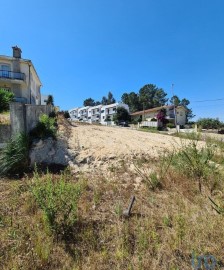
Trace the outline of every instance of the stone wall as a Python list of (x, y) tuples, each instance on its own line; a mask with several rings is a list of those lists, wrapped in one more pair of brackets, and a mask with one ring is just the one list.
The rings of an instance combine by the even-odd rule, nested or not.
[(8, 141), (10, 139), (11, 135), (11, 126), (9, 125), (0, 125), (0, 143), (4, 143)]
[(50, 138), (42, 140), (42, 139), (33, 142), (30, 152), (30, 161), (32, 168), (35, 164), (58, 164), (62, 165), (67, 166), (72, 157), (71, 156), (68, 152), (67, 148), (67, 144), (66, 140), (61, 139), (55, 140), (51, 138)]

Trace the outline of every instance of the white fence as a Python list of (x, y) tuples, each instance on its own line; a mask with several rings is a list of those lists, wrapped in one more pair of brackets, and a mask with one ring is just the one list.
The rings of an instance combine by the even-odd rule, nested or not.
[(140, 123), (140, 127), (155, 127), (156, 128), (161, 126), (162, 125), (158, 122), (154, 121), (143, 121)]

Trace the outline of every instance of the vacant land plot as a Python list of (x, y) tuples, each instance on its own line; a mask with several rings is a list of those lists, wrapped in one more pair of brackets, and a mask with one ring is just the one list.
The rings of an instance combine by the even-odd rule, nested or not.
[[(95, 160), (102, 160), (108, 157), (126, 157), (130, 155), (146, 154), (153, 157), (157, 157), (157, 156), (165, 151), (174, 149), (175, 148), (179, 148), (182, 144), (188, 141), (182, 139), (166, 135), (158, 134), (159, 133), (142, 132), (125, 128), (112, 127), (96, 126), (84, 126), (72, 127), (72, 133), (69, 142), (69, 147), (79, 153), (79, 158), (86, 158), (91, 157)], [(200, 144), (204, 144), (202, 141)]]

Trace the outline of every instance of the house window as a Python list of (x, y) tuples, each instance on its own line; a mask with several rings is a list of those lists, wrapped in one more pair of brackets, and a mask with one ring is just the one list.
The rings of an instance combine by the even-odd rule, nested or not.
[(103, 120), (105, 117), (106, 116), (103, 116)]
[(0, 67), (0, 77), (2, 77), (9, 78), (10, 76), (10, 65), (5, 64), (1, 64)]
[(104, 110), (101, 110), (101, 113), (104, 113)]
[(116, 111), (116, 108), (113, 108), (113, 111)]

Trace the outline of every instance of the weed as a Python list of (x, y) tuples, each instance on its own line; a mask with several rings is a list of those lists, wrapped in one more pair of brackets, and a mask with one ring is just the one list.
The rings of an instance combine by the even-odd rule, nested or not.
[(217, 177), (218, 172), (215, 166), (211, 161), (214, 155), (214, 148), (207, 144), (205, 147), (198, 147), (198, 141), (192, 141), (187, 144), (182, 146), (180, 150), (174, 154), (172, 154), (172, 167), (176, 169), (181, 174), (186, 175), (194, 179), (198, 182), (198, 186), (200, 193), (202, 190), (202, 182), (206, 182), (211, 178)]
[(38, 138), (42, 138), (51, 137), (56, 138), (56, 130), (57, 132), (56, 126), (56, 122), (55, 118), (50, 117), (45, 114), (42, 114), (39, 119), (39, 121), (34, 129), (30, 131), (30, 133), (31, 137)]
[(77, 219), (77, 206), (78, 200), (80, 196), (81, 190), (80, 184), (74, 184), (68, 181), (68, 178), (65, 173), (61, 173), (60, 179), (54, 179), (52, 175), (48, 173), (42, 177), (35, 171), (33, 182), (31, 186), (31, 191), (35, 198), (38, 205), (43, 211), (45, 219), (51, 230), (57, 234), (62, 233), (62, 234), (67, 233), (70, 227), (74, 224)]
[(29, 138), (26, 134), (22, 133), (21, 133), (16, 136), (15, 137), (10, 139), (5, 148), (1, 150), (0, 157), (0, 175), (13, 174), (20, 173), (26, 170), (27, 170), (29, 162)]

